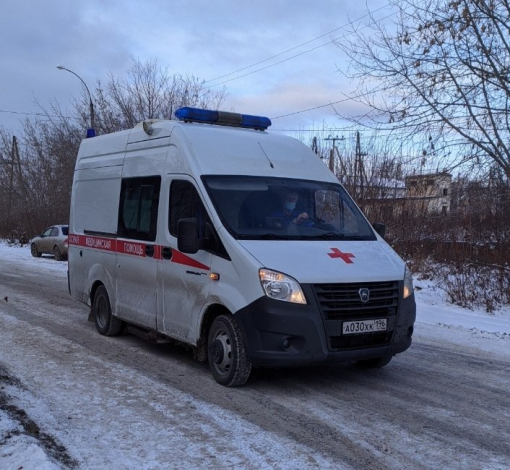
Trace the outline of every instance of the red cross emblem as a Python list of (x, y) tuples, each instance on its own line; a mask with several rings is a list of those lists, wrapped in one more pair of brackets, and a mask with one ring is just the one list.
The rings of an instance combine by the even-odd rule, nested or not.
[(352, 258), (356, 258), (354, 254), (341, 252), (338, 248), (331, 248), (332, 252), (327, 254), (332, 258), (341, 258), (344, 262), (348, 264), (352, 264), (354, 262), (350, 259)]

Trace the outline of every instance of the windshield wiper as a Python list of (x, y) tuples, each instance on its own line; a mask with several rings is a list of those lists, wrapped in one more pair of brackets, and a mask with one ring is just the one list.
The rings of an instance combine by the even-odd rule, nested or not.
[(374, 238), (369, 235), (344, 235), (343, 238), (345, 240), (356, 241), (360, 240), (361, 241), (368, 241), (376, 239)]
[(371, 236), (363, 235), (350, 235), (342, 233), (334, 232), (327, 232), (313, 236), (314, 239), (333, 240), (347, 240), (351, 241), (364, 240), (372, 240)]
[(276, 240), (289, 238), (285, 235), (281, 235), (273, 233), (263, 233), (261, 234), (242, 234), (238, 235), (237, 239), (242, 240)]
[(335, 232), (323, 232), (325, 233), (318, 234), (313, 236), (313, 238), (320, 239), (330, 240), (331, 239), (345, 239), (345, 235), (341, 233)]

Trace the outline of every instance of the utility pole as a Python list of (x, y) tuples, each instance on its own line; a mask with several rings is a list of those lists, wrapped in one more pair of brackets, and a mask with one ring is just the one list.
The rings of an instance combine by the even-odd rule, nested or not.
[(330, 152), (329, 164), (329, 168), (332, 173), (335, 174), (334, 156), (336, 149), (336, 141), (339, 140), (344, 140), (346, 139), (342, 136), (343, 137), (337, 137), (339, 136), (334, 137), (328, 136), (329, 137), (324, 139), (324, 140), (333, 142), (333, 144), (332, 148)]
[(317, 138), (318, 137), (314, 136), (312, 142), (312, 151), (314, 151), (318, 156), (319, 151), (318, 150), (318, 145)]
[(357, 189), (358, 185), (356, 181), (359, 177), (359, 191), (357, 190), (356, 192), (359, 197), (359, 201), (362, 201), (364, 197), (364, 181), (366, 177), (362, 158), (368, 154), (361, 152), (360, 135), (359, 130), (356, 134), (356, 148), (355, 157), (354, 172), (355, 186)]
[(20, 160), (18, 144), (16, 136), (13, 136), (13, 158), (12, 162), (17, 164), (18, 171), (18, 175), (21, 175), (21, 164)]

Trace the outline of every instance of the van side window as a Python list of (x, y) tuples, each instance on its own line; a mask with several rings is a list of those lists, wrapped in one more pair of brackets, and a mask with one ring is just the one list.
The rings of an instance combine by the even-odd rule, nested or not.
[(196, 218), (198, 226), (198, 237), (205, 242), (202, 249), (228, 260), (231, 260), (224, 246), (213, 227), (210, 219), (196, 189), (193, 184), (187, 181), (180, 180), (176, 180), (171, 183), (170, 192), (169, 217), (169, 228), (170, 234), (176, 237), (178, 234), (177, 229), (179, 220), (186, 218)]
[(158, 209), (161, 179), (158, 175), (153, 177), (127, 178), (122, 180), (119, 210), (118, 237), (143, 240), (148, 241), (154, 241), (156, 237)]
[(177, 227), (179, 219), (188, 218), (197, 218), (199, 228), (199, 232), (204, 233), (205, 222), (209, 221), (206, 211), (194, 186), (188, 181), (177, 180), (172, 182), (170, 190), (170, 203), (169, 226), (169, 230), (172, 235), (177, 237)]

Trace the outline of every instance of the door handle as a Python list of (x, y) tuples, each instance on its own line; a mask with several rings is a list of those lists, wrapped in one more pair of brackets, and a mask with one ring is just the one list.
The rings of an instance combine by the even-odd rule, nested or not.
[(162, 256), (163, 258), (168, 260), (171, 259), (172, 255), (172, 248), (168, 247), (163, 247), (162, 250)]
[(147, 257), (153, 257), (154, 255), (154, 246), (152, 245), (146, 245), (145, 248), (145, 253)]

